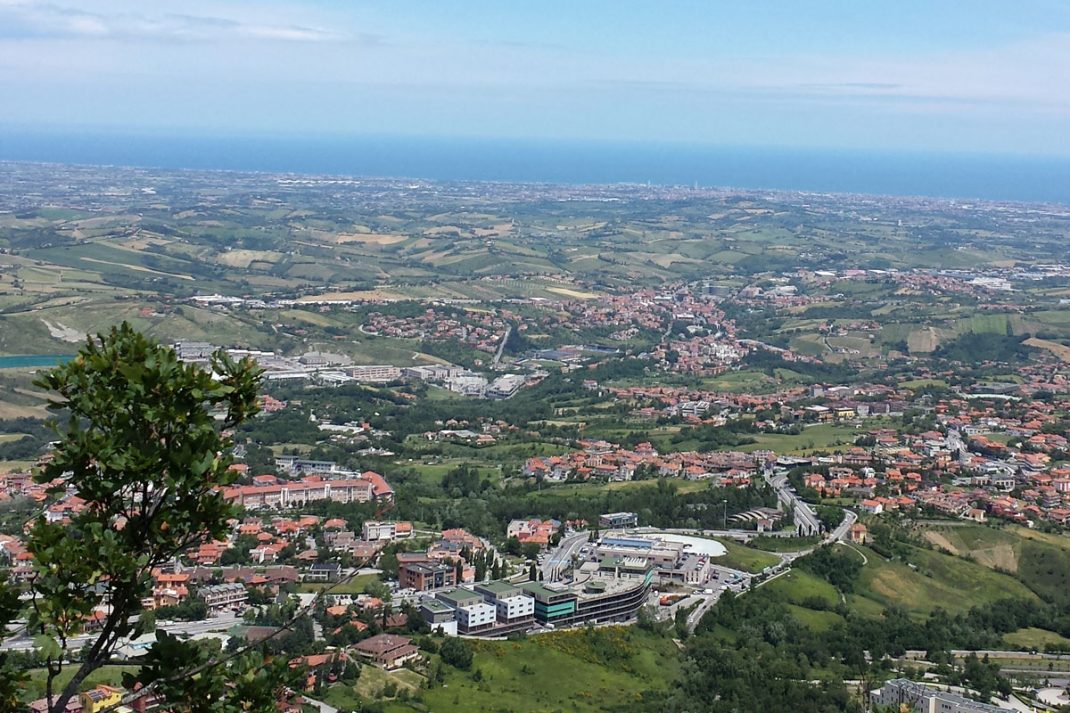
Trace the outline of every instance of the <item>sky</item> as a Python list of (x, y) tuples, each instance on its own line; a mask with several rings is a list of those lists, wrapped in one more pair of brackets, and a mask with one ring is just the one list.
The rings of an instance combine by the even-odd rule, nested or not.
[(0, 130), (24, 129), (275, 136), (365, 136), (372, 135), (601, 140), (885, 151), (939, 151), (1070, 156), (1070, 3), (1065, 0), (567, 0), (390, 0), (138, 0), (0, 0)]

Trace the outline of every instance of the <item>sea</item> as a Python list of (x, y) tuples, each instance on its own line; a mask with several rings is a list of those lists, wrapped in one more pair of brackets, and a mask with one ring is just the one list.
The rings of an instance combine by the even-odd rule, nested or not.
[(443, 180), (539, 182), (574, 184), (647, 183), (661, 185), (769, 189), (1070, 204), (1070, 157), (1018, 155), (730, 147), (665, 143), (374, 136), (352, 137), (306, 137), (222, 136), (21, 129), (0, 128), (0, 160), (186, 169), (209, 169), (371, 177), (398, 177)]

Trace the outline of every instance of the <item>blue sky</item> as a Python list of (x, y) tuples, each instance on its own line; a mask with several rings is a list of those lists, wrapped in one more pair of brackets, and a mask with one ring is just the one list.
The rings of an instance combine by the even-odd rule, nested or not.
[(933, 150), (1070, 155), (1070, 3), (1060, 0), (893, 0), (647, 0), (375, 1), (159, 0), (0, 0), (0, 126), (216, 134), (465, 136), (628, 140), (709, 144), (891, 150)]

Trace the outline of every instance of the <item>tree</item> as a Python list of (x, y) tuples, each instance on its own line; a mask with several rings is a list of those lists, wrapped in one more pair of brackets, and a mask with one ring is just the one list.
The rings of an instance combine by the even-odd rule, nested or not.
[[(226, 536), (227, 520), (238, 513), (221, 492), (238, 477), (231, 469), (230, 440), (222, 435), (255, 414), (260, 372), (250, 360), (235, 362), (219, 351), (212, 356), (208, 370), (182, 363), (172, 349), (161, 346), (124, 324), (89, 340), (73, 360), (44, 374), (34, 384), (60, 395), (48, 408), (65, 416), (53, 424), (60, 438), (51, 459), (36, 479), (54, 485), (52, 493), (80, 500), (68, 524), (53, 523), (39, 516), (28, 533), (27, 548), (34, 556), (28, 626), (45, 661), (48, 710), (61, 712), (91, 673), (106, 663), (120, 640), (145, 633), (137, 618), (143, 597), (151, 591), (151, 572), (198, 542)], [(231, 710), (245, 698), (251, 703), (244, 710), (271, 711), (282, 684), (257, 655), (248, 653), (217, 661), (202, 647), (157, 632), (157, 643), (148, 651), (143, 668), (123, 683), (148, 685), (184, 710)], [(83, 634), (89, 616), (104, 611), (100, 627), (75, 659), (72, 639)], [(75, 660), (81, 661), (71, 677), (61, 685), (60, 673)]]
[(466, 640), (455, 637), (447, 637), (440, 647), (439, 652), (444, 662), (458, 669), (466, 670), (470, 668), (473, 660), (473, 653), (470, 646)]
[[(17, 710), (21, 694), (21, 684), (26, 677), (21, 671), (17, 670), (11, 652), (0, 651), (0, 711)], [(17, 591), (9, 587), (6, 582), (0, 579), (0, 624), (4, 624), (17, 617), (20, 607)], [(0, 641), (9, 633), (6, 626), (0, 626)]]

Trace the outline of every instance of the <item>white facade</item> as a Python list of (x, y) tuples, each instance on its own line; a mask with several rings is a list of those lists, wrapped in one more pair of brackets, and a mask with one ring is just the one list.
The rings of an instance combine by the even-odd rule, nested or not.
[(470, 630), (496, 623), (496, 608), (490, 604), (484, 603), (478, 603), (467, 606), (457, 608), (457, 617), (461, 630)]
[(363, 538), (365, 541), (388, 540), (394, 540), (397, 536), (396, 522), (365, 521), (363, 524)]
[(348, 374), (358, 381), (367, 382), (386, 382), (398, 380), (402, 377), (402, 372), (399, 367), (387, 365), (369, 365), (365, 366), (355, 366), (348, 369)]
[(901, 706), (905, 706), (915, 713), (1001, 713), (1002, 709), (997, 706), (971, 700), (952, 692), (942, 691), (905, 679), (895, 679), (888, 682), (881, 688), (873, 692), (873, 701), (878, 704), (899, 710)]
[(448, 621), (437, 622), (429, 624), (432, 632), (439, 632), (448, 636), (458, 636), (458, 622), (455, 620), (450, 620)]
[(532, 597), (525, 595), (518, 595), (496, 600), (496, 605), (498, 618), (504, 622), (509, 622), (521, 618), (530, 617), (534, 616), (535, 601)]

